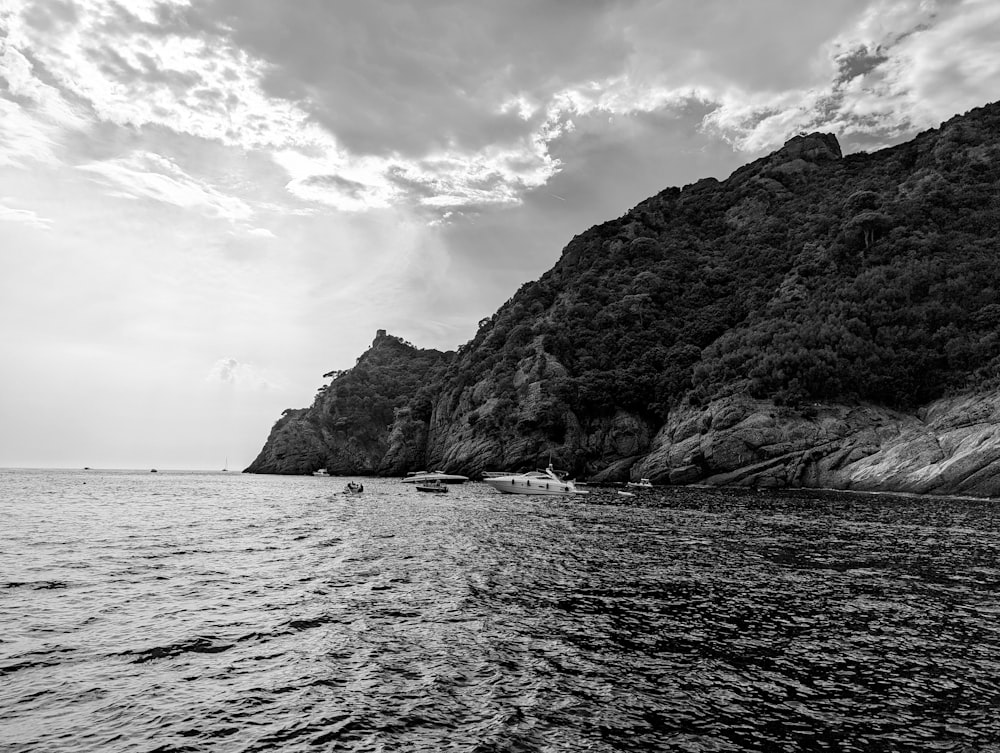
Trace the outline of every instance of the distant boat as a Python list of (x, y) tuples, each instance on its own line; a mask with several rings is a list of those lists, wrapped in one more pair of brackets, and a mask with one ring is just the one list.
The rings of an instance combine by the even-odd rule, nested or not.
[(157, 469), (154, 468), (150, 470), (150, 473), (156, 473), (158, 472)]
[(468, 477), (460, 475), (446, 474), (441, 471), (418, 471), (409, 473), (401, 480), (405, 483), (422, 483), (426, 481), (439, 481), (446, 484), (461, 483), (468, 481)]
[(222, 471), (223, 472), (228, 472), (228, 458), (227, 456)]
[(422, 492), (441, 493), (448, 493), (448, 488), (445, 483), (438, 479), (433, 479), (435, 480), (423, 481), (416, 483), (417, 490)]
[(550, 465), (544, 470), (484, 478), (484, 482), (500, 492), (508, 493), (534, 495), (564, 495), (585, 494), (589, 493), (577, 489), (574, 482), (560, 477)]
[(637, 482), (627, 482), (627, 488), (650, 489), (654, 488), (649, 478), (642, 478)]
[(312, 476), (320, 476), (327, 477), (330, 475), (325, 467), (312, 472)]
[(344, 489), (344, 494), (359, 494), (364, 491), (364, 487), (362, 483), (354, 481), (349, 481), (346, 485)]

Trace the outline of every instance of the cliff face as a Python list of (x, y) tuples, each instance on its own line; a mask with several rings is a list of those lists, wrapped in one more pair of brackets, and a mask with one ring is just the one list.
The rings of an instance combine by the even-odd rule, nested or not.
[[(420, 350), (380, 330), (369, 350), (359, 358), (355, 368), (331, 375), (334, 381), (320, 389), (311, 408), (286, 411), (274, 426), (261, 452), (245, 472), (285, 474), (307, 474), (324, 467), (333, 475), (403, 474), (422, 455), (426, 432), (418, 429), (415, 434), (394, 428), (390, 439), (390, 427), (403, 426), (420, 410), (409, 406), (420, 401), (451, 355), (434, 350)], [(427, 408), (429, 413), (429, 398), (424, 398)], [(416, 421), (420, 427), (426, 422)]]
[(664, 483), (699, 483), (767, 488), (802, 487), (871, 491), (995, 496), (1000, 494), (1000, 392), (938, 399), (913, 415), (873, 405), (814, 404), (797, 410), (743, 397), (720, 399), (701, 409), (679, 411), (657, 435), (650, 450), (634, 467), (634, 473)]
[(724, 181), (705, 179), (682, 189), (668, 188), (617, 219), (594, 227), (571, 240), (556, 265), (537, 281), (525, 284), (456, 354), (417, 350), (382, 332), (351, 372), (336, 377), (308, 410), (285, 412), (250, 472), (304, 473), (325, 465), (331, 472), (397, 475), (423, 466), (474, 475), (483, 470), (533, 468), (549, 460), (581, 477), (607, 482), (647, 476), (658, 482), (794, 486), (993, 495), (1000, 467), (1000, 264), (1000, 104), (962, 115), (891, 150), (844, 156), (832, 134), (796, 136), (780, 150), (741, 168)]
[(428, 432), (427, 455), (430, 466), (462, 469), (463, 474), (478, 475), (482, 470), (531, 469), (546, 462), (549, 455), (562, 467), (585, 468), (586, 473), (595, 476), (626, 459), (632, 460), (645, 451), (657, 429), (652, 423), (625, 410), (617, 410), (605, 415), (589, 416), (572, 410), (552, 394), (552, 383), (566, 376), (566, 370), (557, 359), (543, 349), (541, 341), (537, 339), (513, 365), (510, 373), (503, 369), (484, 373), (474, 384), (450, 383), (436, 401)]

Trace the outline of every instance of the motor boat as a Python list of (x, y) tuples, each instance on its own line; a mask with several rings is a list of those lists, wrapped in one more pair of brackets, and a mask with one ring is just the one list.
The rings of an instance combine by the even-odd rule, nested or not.
[(436, 480), (424, 481), (416, 483), (416, 489), (421, 492), (442, 493), (448, 493), (448, 487), (440, 480), (434, 479)]
[(628, 482), (627, 485), (628, 488), (642, 489), (652, 489), (653, 485), (648, 478), (642, 478), (637, 482)]
[(346, 494), (361, 494), (364, 490), (364, 485), (360, 482), (354, 481), (350, 481), (345, 485), (344, 492)]
[(574, 481), (559, 477), (551, 464), (544, 470), (488, 477), (482, 481), (500, 492), (508, 493), (536, 495), (564, 495), (587, 494), (588, 492), (577, 489)]
[(408, 473), (406, 477), (401, 480), (405, 483), (421, 483), (429, 481), (439, 481), (446, 484), (464, 483), (468, 481), (468, 477), (460, 475), (448, 474), (438, 471), (418, 471)]
[(326, 477), (330, 475), (326, 468), (321, 468), (312, 472), (312, 476), (319, 476)]

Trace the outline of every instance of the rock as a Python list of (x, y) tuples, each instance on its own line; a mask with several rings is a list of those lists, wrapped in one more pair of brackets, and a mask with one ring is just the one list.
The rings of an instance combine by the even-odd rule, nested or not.
[[(732, 398), (711, 403), (705, 410), (715, 416), (706, 432), (686, 437), (697, 421), (693, 421), (694, 411), (681, 411), (656, 435), (650, 452), (636, 463), (633, 473), (649, 477), (666, 475), (672, 483), (690, 483), (704, 477), (703, 483), (770, 488), (789, 485), (822, 488), (991, 496), (1000, 493), (1000, 391), (988, 394), (949, 398), (931, 403), (918, 413), (926, 419), (871, 405), (811, 405), (806, 413), (778, 407), (771, 402)], [(700, 456), (689, 449), (695, 441), (701, 449), (702, 468), (689, 461)], [(681, 442), (674, 441), (673, 436), (684, 436)]]
[(701, 471), (699, 467), (695, 465), (685, 465), (670, 470), (668, 474), (669, 483), (677, 485), (681, 485), (693, 483), (697, 481), (701, 478)]

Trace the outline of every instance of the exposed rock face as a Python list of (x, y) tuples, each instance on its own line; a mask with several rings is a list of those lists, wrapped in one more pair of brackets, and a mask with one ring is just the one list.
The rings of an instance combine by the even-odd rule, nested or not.
[[(535, 341), (529, 355), (519, 360), (511, 376), (487, 376), (474, 384), (446, 391), (436, 402), (428, 433), (426, 466), (450, 468), (473, 476), (490, 469), (533, 469), (549, 457), (560, 467), (575, 467), (577, 457), (591, 458), (581, 469), (588, 474), (597, 474), (626, 458), (637, 456), (648, 446), (655, 429), (642, 419), (625, 411), (618, 411), (609, 416), (582, 418), (554, 402), (548, 392), (550, 381), (565, 374), (565, 369), (553, 356), (545, 352), (540, 341)], [(627, 466), (616, 474), (620, 480), (627, 477)]]
[(291, 475), (309, 474), (318, 469), (326, 467), (327, 447), (321, 430), (317, 424), (309, 419), (310, 409), (286, 410), (281, 418), (274, 425), (262, 451), (245, 472), (256, 473), (271, 473)]
[(1000, 392), (939, 400), (912, 415), (870, 405), (814, 405), (803, 411), (779, 407), (768, 401), (756, 401), (741, 397), (718, 400), (704, 408), (679, 412), (657, 435), (651, 451), (634, 466), (631, 475), (649, 477), (659, 482), (754, 486), (763, 488), (800, 487), (985, 496), (1000, 495)]

